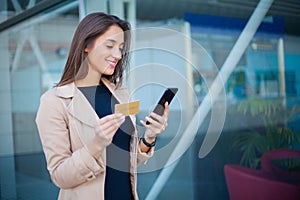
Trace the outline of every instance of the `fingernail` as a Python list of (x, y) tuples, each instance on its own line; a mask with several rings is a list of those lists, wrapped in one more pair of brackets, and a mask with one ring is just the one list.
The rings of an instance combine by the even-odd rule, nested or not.
[(115, 115), (119, 118), (120, 118), (124, 115), (122, 113), (118, 113)]

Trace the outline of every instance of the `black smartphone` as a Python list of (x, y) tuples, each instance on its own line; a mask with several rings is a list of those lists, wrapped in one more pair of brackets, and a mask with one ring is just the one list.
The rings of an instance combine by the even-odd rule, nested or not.
[[(169, 106), (171, 102), (178, 90), (178, 88), (167, 88), (158, 102), (156, 106), (153, 111), (155, 113), (159, 115), (163, 115), (164, 111), (164, 105), (167, 101), (168, 102)], [(148, 125), (151, 123), (148, 121), (145, 123)]]

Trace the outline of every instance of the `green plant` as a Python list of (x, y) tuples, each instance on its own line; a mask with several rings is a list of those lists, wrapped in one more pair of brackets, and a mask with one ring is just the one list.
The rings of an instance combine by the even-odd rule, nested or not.
[(296, 143), (299, 143), (300, 133), (299, 131), (294, 131), (288, 127), (289, 122), (291, 122), (296, 114), (300, 112), (299, 108), (295, 106), (290, 109), (283, 105), (282, 99), (268, 99), (264, 98), (252, 97), (242, 101), (237, 108), (238, 113), (243, 113), (241, 114), (246, 115), (249, 120), (251, 118), (261, 122), (263, 125), (263, 127), (249, 127), (244, 131), (239, 133), (239, 135), (235, 137), (233, 145), (234, 148), (238, 148), (241, 152), (241, 159), (240, 164), (253, 168), (257, 168), (260, 163), (260, 158), (262, 154), (266, 152), (274, 149), (285, 148), (293, 148)]

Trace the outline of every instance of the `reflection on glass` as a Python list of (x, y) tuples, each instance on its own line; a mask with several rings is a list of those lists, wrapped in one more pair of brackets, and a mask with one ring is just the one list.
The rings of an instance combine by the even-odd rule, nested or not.
[[(227, 113), (225, 125), (220, 139), (210, 154), (203, 159), (198, 159), (198, 152), (204, 137), (210, 116), (208, 114), (207, 121), (199, 129), (193, 144), (183, 157), (178, 160), (179, 164), (163, 187), (158, 199), (189, 197), (196, 199), (229, 199), (223, 170), (225, 164), (232, 163), (254, 168), (260, 168), (260, 159), (263, 153), (274, 148), (300, 148), (299, 139), (300, 125), (299, 121), (300, 61), (300, 37), (296, 35), (288, 35), (282, 32), (276, 34), (268, 29), (269, 32), (261, 32), (255, 35), (236, 67), (225, 86), (226, 92)], [(35, 117), (40, 95), (59, 81), (69, 50), (70, 40), (78, 23), (78, 2), (76, 2), (30, 19), (0, 34), (0, 55), (1, 59), (0, 88), (1, 101), (0, 108), (0, 199), (57, 199), (58, 190), (50, 180), (35, 123)], [(164, 21), (150, 23), (145, 17), (137, 20), (137, 28), (155, 24), (164, 27), (178, 27), (182, 28), (184, 23), (188, 22), (190, 26), (191, 37), (207, 51), (219, 70), (220, 69), (236, 41), (242, 29), (228, 27), (228, 19), (215, 17), (219, 20), (204, 20), (209, 16), (205, 16), (197, 25), (186, 19)], [(193, 88), (199, 104), (208, 93), (207, 85), (212, 82), (218, 72), (203, 58), (197, 48), (192, 46), (190, 50), (193, 62), (197, 63), (201, 71), (193, 71)], [(1, 21), (19, 14), (46, 0), (11, 0), (1, 2), (0, 8), (7, 7), (1, 15)], [(174, 66), (185, 71), (183, 60), (176, 60), (161, 51), (155, 54), (145, 51), (148, 57), (138, 52), (134, 59), (136, 64), (156, 56), (167, 65), (174, 62)], [(138, 188), (141, 199), (146, 197), (160, 171), (139, 175)], [(148, 9), (146, 13), (154, 11), (148, 7), (153, 8), (157, 2), (144, 1), (143, 8), (138, 9), (137, 19), (141, 14), (141, 9)], [(181, 3), (185, 14), (194, 10), (184, 10), (195, 6), (197, 1)], [(278, 18), (270, 16), (263, 22), (269, 27), (276, 23)], [(166, 134), (157, 141), (162, 146), (168, 142), (171, 134)], [(274, 1), (278, 8), (284, 8), (286, 1)], [(252, 12), (256, 3), (252, 2), (250, 7), (243, 3), (245, 9)], [(280, 162), (281, 166), (297, 170), (297, 165), (292, 166)], [(218, 4), (218, 11), (228, 8)], [(177, 40), (169, 42), (180, 48)], [(178, 3), (167, 5), (178, 9)], [(279, 28), (283, 28), (281, 23), (280, 26), (273, 27), (276, 33)], [(295, 12), (299, 13), (299, 9), (294, 8)], [(152, 13), (152, 17), (160, 18)], [(139, 7), (141, 1), (136, 1)], [(193, 16), (194, 21), (199, 17)], [(179, 119), (174, 119), (173, 124)], [(126, 15), (131, 14), (127, 10)]]
[[(12, 153), (0, 152), (4, 156), (0, 156), (0, 174), (1, 180), (8, 180), (0, 183), (0, 199), (47, 199), (51, 200), (57, 198), (58, 190), (51, 181), (47, 169), (44, 156), (38, 133), (36, 129), (35, 120), (36, 113), (39, 103), (39, 99), (42, 93), (52, 87), (57, 83), (61, 75), (66, 59), (71, 38), (78, 23), (78, 7), (77, 2), (73, 2), (50, 12), (29, 19), (8, 30), (1, 34), (1, 40), (6, 37), (7, 45), (1, 44), (1, 51), (7, 51), (8, 65), (10, 77), (10, 91), (2, 90), (1, 94), (11, 97), (10, 109), (12, 120), (12, 135), (10, 135), (12, 144), (1, 139), (0, 146), (7, 147), (5, 150), (12, 148)], [(12, 17), (29, 8), (41, 2), (42, 1), (8, 1), (8, 17)], [(9, 88), (5, 85), (1, 87)], [(6, 113), (5, 117), (10, 115)]]

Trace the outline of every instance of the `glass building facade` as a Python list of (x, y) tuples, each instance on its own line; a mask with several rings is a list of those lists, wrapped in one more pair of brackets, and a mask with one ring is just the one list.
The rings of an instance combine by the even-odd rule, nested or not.
[[(27, 0), (1, 0), (0, 7), (0, 130), (0, 199), (6, 200), (21, 199), (33, 200), (37, 199), (50, 200), (57, 199), (59, 189), (51, 182), (35, 121), (41, 95), (59, 81), (65, 64), (73, 34), (79, 22), (86, 14), (97, 11), (112, 13), (131, 22), (135, 34), (130, 68), (127, 83), (133, 99), (141, 99), (141, 111), (137, 116), (138, 120), (144, 118), (156, 102), (163, 88), (176, 85), (180, 90), (171, 107), (168, 129), (157, 140), (156, 154), (148, 162), (146, 166), (140, 166), (138, 177), (138, 192), (141, 199), (230, 199), (223, 166), (234, 164), (256, 169), (260, 169), (260, 158), (264, 153), (273, 149), (287, 148), (300, 150), (299, 104), (300, 78), (300, 30), (296, 27), (300, 22), (300, 3), (296, 1), (261, 1), (266, 4), (272, 2), (266, 13), (260, 21), (256, 20), (258, 29), (250, 29), (248, 35), (253, 34), (247, 43), (243, 33), (255, 12), (264, 12), (257, 9), (260, 1), (182, 1), (102, 0)], [(212, 87), (216, 83), (220, 89), (220, 95), (213, 94)], [(236, 47), (240, 47), (241, 55), (231, 53)], [(248, 13), (242, 16), (242, 12)]]

